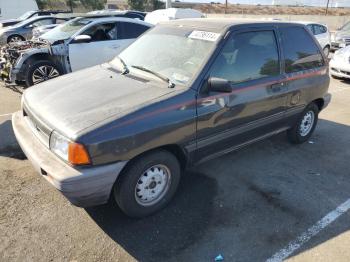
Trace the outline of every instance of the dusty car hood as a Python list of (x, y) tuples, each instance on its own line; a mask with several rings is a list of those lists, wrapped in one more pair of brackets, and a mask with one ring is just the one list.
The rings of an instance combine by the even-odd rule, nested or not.
[(79, 135), (84, 134), (83, 130), (99, 123), (107, 119), (111, 121), (146, 105), (153, 100), (175, 91), (166, 87), (167, 85), (162, 83), (137, 80), (128, 76), (123, 76), (112, 70), (107, 64), (97, 66), (66, 75), (57, 78), (32, 87), (25, 91), (23, 100), (28, 110), (51, 128), (72, 139), (76, 139)]

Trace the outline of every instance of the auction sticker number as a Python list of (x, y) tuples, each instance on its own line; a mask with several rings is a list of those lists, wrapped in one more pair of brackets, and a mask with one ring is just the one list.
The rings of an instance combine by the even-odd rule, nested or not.
[(220, 34), (218, 33), (211, 32), (205, 31), (194, 31), (187, 37), (194, 39), (204, 40), (209, 41), (215, 41), (219, 38)]

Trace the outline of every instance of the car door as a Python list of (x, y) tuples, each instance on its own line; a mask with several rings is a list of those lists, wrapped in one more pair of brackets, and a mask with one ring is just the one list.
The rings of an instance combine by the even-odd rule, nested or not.
[(231, 93), (199, 92), (197, 100), (197, 142), (196, 161), (203, 160), (234, 149), (242, 145), (261, 138), (286, 128), (284, 124), (284, 117), (287, 95), (287, 89), (282, 71), (280, 58), (281, 56), (276, 29), (272, 27), (265, 27), (257, 29), (251, 29), (232, 32), (211, 66), (205, 78), (206, 79), (213, 77), (229, 80), (231, 84)]
[(72, 40), (69, 44), (68, 48), (69, 52), (69, 58), (71, 66), (71, 70), (74, 71), (89, 67), (109, 61), (119, 53), (121, 49), (121, 44), (117, 37), (118, 35), (118, 28), (116, 22), (106, 22), (92, 25), (83, 31), (80, 35), (88, 35), (91, 37), (91, 41), (86, 43), (77, 43)]

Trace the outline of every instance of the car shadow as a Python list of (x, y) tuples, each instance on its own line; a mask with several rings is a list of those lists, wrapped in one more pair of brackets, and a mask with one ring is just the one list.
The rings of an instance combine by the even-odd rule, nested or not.
[[(86, 209), (87, 213), (110, 238), (138, 261), (212, 261), (214, 257), (220, 253), (224, 255), (226, 261), (264, 261), (294, 240), (328, 213), (349, 198), (350, 180), (344, 170), (347, 170), (350, 153), (349, 126), (321, 119), (318, 128), (308, 144), (292, 145), (287, 142), (284, 133), (200, 165), (187, 172), (182, 179), (178, 193), (168, 207), (152, 216), (139, 220), (127, 218), (112, 201), (105, 205)], [(350, 230), (347, 215), (342, 217), (293, 253), (292, 257), (314, 248)], [(339, 151), (339, 145), (344, 149)]]
[(0, 156), (4, 156), (21, 160), (26, 159), (26, 157), (19, 146), (15, 137), (12, 127), (11, 120), (7, 120), (1, 123), (0, 124)]
[(85, 209), (90, 216), (101, 228), (105, 233), (137, 259), (141, 261), (164, 261), (174, 256), (181, 251), (188, 248), (199, 240), (206, 233), (206, 225), (213, 215), (212, 208), (213, 200), (217, 193), (217, 183), (215, 179), (208, 177), (204, 175), (189, 171), (184, 174), (179, 186), (176, 196), (169, 206), (152, 216), (141, 219), (132, 219), (125, 216), (112, 199), (108, 204), (100, 206)]

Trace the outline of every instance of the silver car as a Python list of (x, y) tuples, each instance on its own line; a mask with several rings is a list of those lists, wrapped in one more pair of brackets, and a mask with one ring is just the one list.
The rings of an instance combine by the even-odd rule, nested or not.
[(8, 27), (1, 29), (0, 30), (0, 45), (3, 45), (12, 42), (16, 42), (21, 41), (28, 40), (32, 38), (32, 30), (37, 27), (45, 25), (58, 24), (59, 24), (68, 20), (68, 18), (60, 18), (52, 16), (37, 16), (39, 17), (34, 17), (27, 20), (21, 22), (13, 26)]

